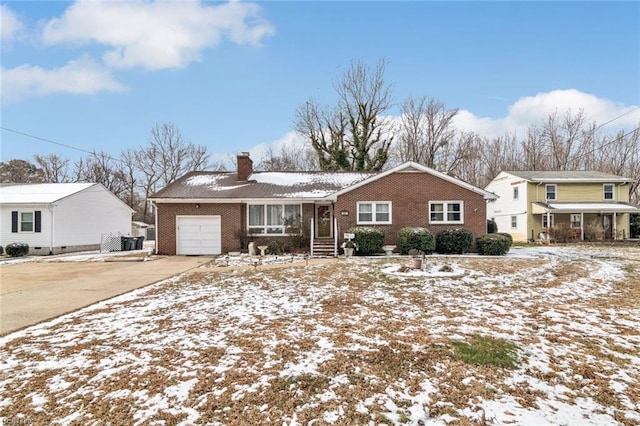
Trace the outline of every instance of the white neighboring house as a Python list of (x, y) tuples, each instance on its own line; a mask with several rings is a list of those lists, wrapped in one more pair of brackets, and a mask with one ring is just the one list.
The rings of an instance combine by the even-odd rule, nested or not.
[(21, 242), (29, 244), (31, 254), (54, 254), (87, 250), (96, 250), (100, 248), (102, 234), (119, 233), (123, 235), (130, 235), (133, 210), (101, 184), (95, 183), (44, 183), (42, 184), (0, 184), (0, 245), (5, 246), (10, 243)]

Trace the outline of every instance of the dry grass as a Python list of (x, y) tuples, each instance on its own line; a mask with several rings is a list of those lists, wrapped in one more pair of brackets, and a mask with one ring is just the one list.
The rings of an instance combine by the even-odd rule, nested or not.
[[(46, 325), (5, 341), (0, 352), (0, 409), (4, 418), (29, 418), (35, 424), (48, 424), (65, 419), (64, 424), (226, 424), (230, 425), (307, 423), (362, 424), (419, 424), (417, 419), (447, 418), (453, 426), (518, 422), (518, 410), (552, 410), (545, 401), (573, 405), (580, 399), (594, 401), (594, 415), (601, 411), (624, 426), (636, 423), (627, 413), (640, 404), (638, 363), (640, 288), (636, 264), (613, 252), (607, 262), (619, 264), (620, 276), (593, 275), (601, 261), (584, 256), (521, 259), (465, 257), (427, 260), (451, 263), (465, 270), (464, 276), (448, 279), (387, 276), (379, 271), (391, 261), (401, 266), (404, 260), (355, 260), (320, 266), (199, 272), (146, 289), (138, 295), (74, 314), (54, 325)], [(485, 345), (492, 351), (507, 352), (512, 363), (464, 361), (456, 348)], [(487, 416), (485, 402), (501, 400), (508, 404), (498, 419)]]

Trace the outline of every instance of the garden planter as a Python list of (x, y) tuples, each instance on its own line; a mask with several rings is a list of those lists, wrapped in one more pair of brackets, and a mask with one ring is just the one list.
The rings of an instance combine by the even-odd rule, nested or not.
[(421, 258), (412, 258), (412, 268), (415, 269), (422, 269), (422, 265), (423, 259)]

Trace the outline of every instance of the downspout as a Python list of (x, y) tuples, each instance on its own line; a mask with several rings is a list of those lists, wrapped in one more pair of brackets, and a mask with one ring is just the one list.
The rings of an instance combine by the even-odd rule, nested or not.
[(310, 224), (311, 229), (310, 236), (310, 257), (313, 257), (314, 255), (314, 249), (313, 251), (314, 243), (315, 229), (314, 218), (312, 218)]
[(54, 239), (54, 213), (53, 204), (49, 204), (47, 207), (50, 213), (50, 246), (49, 255), (53, 255)]
[(333, 237), (334, 243), (334, 257), (337, 257), (338, 253), (337, 240), (338, 242), (338, 224), (337, 219), (334, 214), (334, 233)]
[(154, 248), (154, 254), (158, 255), (158, 249), (157, 251), (158, 246), (159, 232), (158, 224), (157, 205), (153, 202), (155, 201), (151, 201), (151, 205), (154, 211), (154, 225), (155, 229)]

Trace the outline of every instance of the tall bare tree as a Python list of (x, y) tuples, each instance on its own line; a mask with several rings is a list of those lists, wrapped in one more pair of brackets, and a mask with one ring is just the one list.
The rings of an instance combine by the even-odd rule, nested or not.
[(99, 152), (87, 156), (78, 160), (74, 163), (73, 180), (80, 182), (91, 182), (100, 183), (120, 199), (126, 202), (126, 186), (124, 176), (121, 169), (119, 160), (104, 152)]
[(69, 181), (69, 166), (70, 162), (69, 159), (60, 157), (56, 154), (40, 155), (35, 154), (34, 159), (43, 173), (43, 181), (49, 183), (61, 183)]
[(208, 169), (209, 154), (206, 147), (201, 145), (196, 145), (185, 140), (179, 128), (171, 123), (155, 124), (151, 130), (151, 134), (147, 145), (139, 148), (135, 153), (135, 157), (140, 169), (140, 175), (138, 187), (142, 190), (145, 202), (142, 215), (145, 220), (151, 220), (150, 214), (146, 200), (155, 192), (190, 171)]
[(319, 167), (326, 171), (378, 171), (383, 168), (389, 157), (389, 149), (393, 138), (389, 124), (384, 114), (392, 105), (391, 87), (384, 79), (386, 63), (382, 59), (374, 69), (361, 62), (353, 62), (350, 67), (333, 85), (338, 99), (333, 107), (321, 107), (315, 100), (309, 100), (297, 109), (294, 125), (296, 131), (310, 141), (317, 155)]
[(448, 154), (454, 151), (447, 146), (454, 143), (456, 132), (452, 122), (458, 112), (458, 108), (448, 109), (445, 103), (436, 99), (428, 97), (415, 98), (410, 96), (401, 104), (401, 121), (398, 139), (399, 154), (402, 161), (414, 161), (432, 168), (436, 168), (437, 164), (443, 161), (437, 156), (448, 149)]
[(298, 146), (294, 144), (281, 146), (278, 151), (273, 147), (269, 147), (264, 153), (258, 165), (258, 169), (265, 171), (308, 171), (319, 170), (319, 166), (314, 152), (309, 148), (305, 146)]

